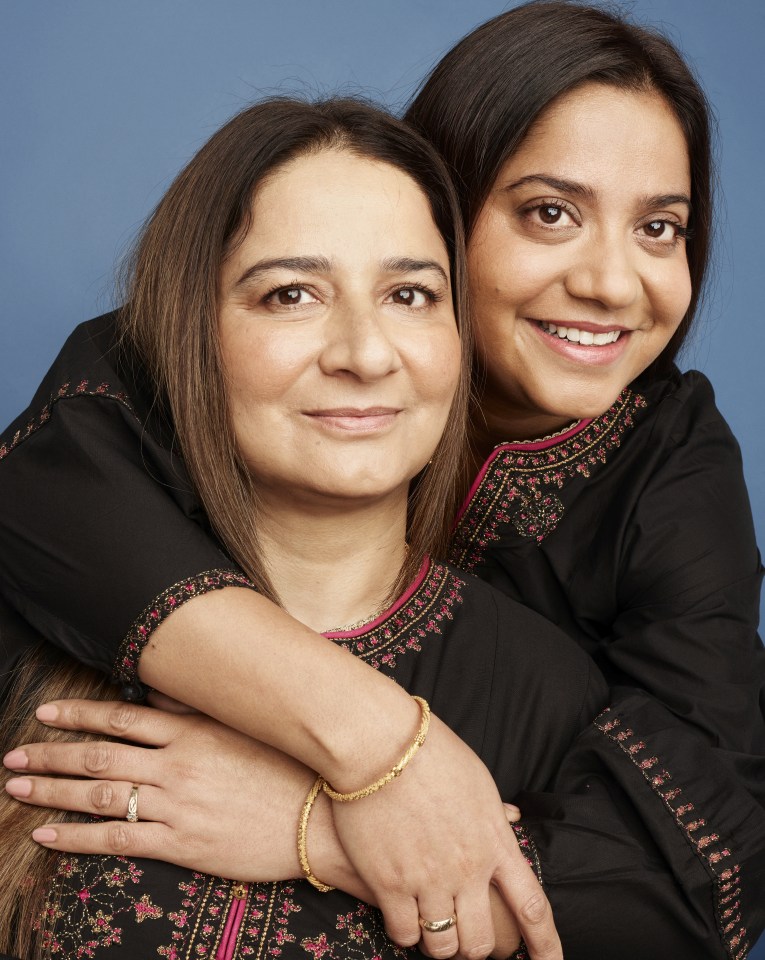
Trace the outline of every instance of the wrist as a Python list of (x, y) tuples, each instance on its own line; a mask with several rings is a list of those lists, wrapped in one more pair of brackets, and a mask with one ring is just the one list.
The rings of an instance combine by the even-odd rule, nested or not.
[(336, 829), (333, 815), (332, 802), (322, 791), (317, 795), (312, 812), (308, 840), (308, 846), (312, 871), (323, 883), (337, 888), (369, 902), (370, 892), (359, 876), (341, 844)]

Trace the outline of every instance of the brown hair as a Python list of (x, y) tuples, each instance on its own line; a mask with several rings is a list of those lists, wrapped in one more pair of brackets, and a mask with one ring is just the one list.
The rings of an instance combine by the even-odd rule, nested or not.
[[(127, 268), (127, 302), (121, 313), (122, 342), (128, 359), (138, 359), (157, 388), (157, 401), (173, 423), (186, 466), (219, 539), (264, 594), (273, 596), (258, 553), (253, 506), (257, 492), (238, 452), (227, 407), (226, 387), (217, 334), (218, 275), (224, 257), (248, 229), (252, 196), (264, 177), (297, 155), (324, 149), (342, 149), (392, 165), (408, 174), (424, 191), (449, 253), (454, 306), (462, 341), (462, 375), (444, 434), (427, 469), (414, 481), (409, 501), (409, 557), (393, 590), (395, 594), (414, 577), (425, 553), (441, 554), (446, 547), (449, 519), (456, 510), (468, 395), (468, 372), (471, 342), (465, 319), (464, 243), (458, 202), (445, 166), (431, 146), (403, 123), (360, 101), (341, 99), (312, 104), (286, 99), (264, 101), (242, 112), (218, 131), (178, 176), (144, 228)], [(6, 840), (0, 864), (0, 949), (37, 960), (44, 954), (43, 937), (32, 929), (43, 907), (56, 854), (36, 845), (28, 834), (51, 819), (49, 810), (20, 803), (0, 790), (0, 833)], [(28, 653), (14, 673), (12, 689), (3, 709), (2, 745), (5, 751), (24, 743), (89, 737), (39, 725), (33, 713), (37, 705), (53, 699), (117, 697), (107, 680), (42, 643)], [(56, 819), (77, 817), (56, 813)]]
[(545, 0), (521, 5), (482, 24), (447, 53), (424, 82), (405, 115), (440, 151), (454, 174), (468, 235), (504, 163), (521, 145), (535, 121), (555, 99), (585, 83), (596, 82), (622, 89), (659, 92), (674, 112), (685, 135), (691, 165), (692, 209), (687, 254), (693, 294), (686, 315), (664, 351), (648, 368), (649, 375), (666, 375), (690, 330), (703, 290), (710, 254), (713, 213), (713, 158), (710, 108), (701, 87), (677, 49), (661, 34), (633, 23), (613, 11), (562, 0)]
[(393, 591), (394, 596), (414, 577), (426, 553), (444, 554), (448, 540), (449, 520), (457, 510), (469, 383), (467, 370), (471, 344), (466, 324), (463, 238), (458, 201), (445, 165), (432, 147), (404, 123), (356, 99), (333, 99), (313, 104), (290, 99), (270, 99), (242, 111), (217, 132), (178, 175), (146, 225), (129, 265), (126, 304), (121, 313), (122, 334), (152, 378), (175, 430), (184, 462), (217, 536), (262, 593), (276, 600), (257, 549), (257, 490), (238, 450), (227, 403), (227, 387), (220, 353), (217, 326), (219, 270), (226, 255), (248, 229), (253, 194), (266, 176), (296, 156), (324, 149), (340, 149), (392, 165), (410, 176), (424, 192), (449, 253), (454, 304), (462, 339), (463, 373), (443, 436), (428, 467), (411, 488), (408, 530), (409, 556)]

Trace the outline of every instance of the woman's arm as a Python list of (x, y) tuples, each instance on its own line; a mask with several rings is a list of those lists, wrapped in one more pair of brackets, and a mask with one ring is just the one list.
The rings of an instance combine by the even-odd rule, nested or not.
[[(149, 684), (253, 736), (309, 762), (340, 789), (354, 789), (376, 779), (396, 762), (417, 729), (417, 707), (401, 689), (257, 596), (221, 552), (208, 530), (171, 441), (160, 443), (161, 429), (149, 429), (151, 403), (139, 410), (139, 393), (127, 389), (111, 341), (111, 320), (107, 316), (77, 329), (28, 410), (0, 440), (0, 588), (10, 603), (45, 637), (81, 661), (129, 680), (137, 674)], [(492, 937), (487, 897), (489, 882), (496, 882), (520, 918), (533, 957), (560, 956), (548, 909), (538, 923), (539, 888), (518, 872), (519, 854), (508, 838), (501, 802), (488, 772), (457, 738), (435, 724), (426, 759), (394, 785), (370, 798), (362, 814), (350, 804), (337, 818), (347, 854), (375, 894), (394, 940), (406, 945), (419, 941), (418, 911), (463, 901), (460, 945), (468, 952), (480, 952)], [(404, 811), (416, 825), (409, 833), (390, 835), (382, 857), (371, 858), (366, 836), (380, 833)], [(424, 798), (439, 817), (421, 817)]]

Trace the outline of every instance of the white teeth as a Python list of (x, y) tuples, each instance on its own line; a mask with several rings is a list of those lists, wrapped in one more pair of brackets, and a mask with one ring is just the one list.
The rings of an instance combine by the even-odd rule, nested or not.
[(582, 330), (572, 327), (566, 327), (542, 321), (541, 325), (544, 331), (561, 339), (566, 339), (572, 342), (584, 345), (591, 345), (600, 346), (615, 342), (619, 339), (622, 331), (614, 330), (594, 334), (590, 331)]

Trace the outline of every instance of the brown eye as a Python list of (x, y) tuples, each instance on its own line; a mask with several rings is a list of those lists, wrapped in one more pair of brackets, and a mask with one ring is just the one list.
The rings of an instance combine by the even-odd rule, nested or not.
[(539, 210), (539, 217), (543, 223), (551, 225), (558, 223), (562, 215), (563, 211), (561, 207), (550, 205), (545, 205), (538, 208)]
[(433, 299), (426, 291), (417, 287), (403, 287), (397, 289), (391, 293), (390, 298), (392, 303), (403, 306), (417, 308), (424, 307), (429, 301)]
[(277, 291), (274, 295), (279, 304), (287, 306), (298, 304), (301, 299), (302, 290), (298, 287), (288, 287)]
[(658, 239), (664, 235), (665, 229), (668, 225), (666, 221), (659, 220), (653, 221), (645, 225), (643, 229), (649, 237)]

